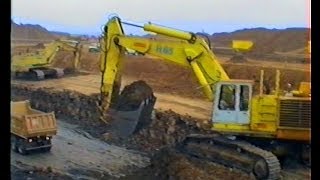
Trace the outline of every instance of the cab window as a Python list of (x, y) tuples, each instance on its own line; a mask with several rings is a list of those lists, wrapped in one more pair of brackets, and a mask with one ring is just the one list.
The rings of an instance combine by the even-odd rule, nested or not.
[(240, 88), (240, 111), (247, 111), (249, 107), (249, 97), (250, 99), (249, 92), (250, 94), (249, 90), (249, 86), (245, 85), (241, 85)]
[(221, 110), (235, 110), (235, 92), (236, 86), (234, 85), (222, 85), (220, 91), (220, 95), (218, 108)]

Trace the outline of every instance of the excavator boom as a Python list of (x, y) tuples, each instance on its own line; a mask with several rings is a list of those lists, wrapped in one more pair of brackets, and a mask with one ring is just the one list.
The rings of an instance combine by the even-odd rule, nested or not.
[(124, 33), (121, 20), (117, 17), (113, 17), (105, 26), (104, 39), (102, 47), (104, 52), (101, 56), (101, 71), (103, 75), (101, 90), (106, 96), (106, 101), (113, 102), (113, 100), (119, 92), (120, 82), (121, 82), (120, 77), (122, 66), (124, 53), (126, 48), (131, 49), (143, 54), (146, 54), (163, 59), (167, 61), (191, 68), (198, 80), (204, 93), (209, 100), (213, 101), (214, 89), (215, 89), (214, 85), (221, 80), (229, 80), (228, 76), (209, 47), (205, 40), (191, 33), (154, 25), (149, 23), (142, 27), (144, 30), (169, 37), (169, 39), (160, 39), (126, 36)]
[[(125, 98), (126, 93), (120, 93), (122, 68), (123, 64), (123, 60), (126, 50), (130, 49), (141, 54), (146, 54), (151, 56), (160, 58), (187, 68), (191, 68), (198, 80), (204, 93), (209, 100), (213, 100), (214, 91), (216, 82), (223, 80), (229, 80), (228, 76), (215, 57), (205, 40), (191, 33), (172, 29), (160, 26), (154, 25), (150, 23), (140, 27), (147, 31), (159, 34), (165, 36), (170, 39), (160, 39), (126, 36), (121, 25), (124, 24), (133, 25), (122, 21), (117, 16), (109, 20), (104, 29), (103, 36), (101, 43), (100, 66), (102, 75), (101, 86), (101, 103), (102, 117), (110, 117), (105, 114), (112, 114), (113, 119), (118, 119), (114, 121), (114, 126), (121, 124), (122, 128), (128, 133), (121, 133), (124, 135), (129, 135), (129, 132), (134, 132), (136, 127), (140, 124), (147, 124), (150, 118), (156, 99), (147, 84), (136, 82), (140, 85), (129, 97)], [(132, 102), (125, 100), (126, 104), (120, 102), (121, 100), (130, 99), (136, 104), (128, 109), (127, 104), (132, 104)]]

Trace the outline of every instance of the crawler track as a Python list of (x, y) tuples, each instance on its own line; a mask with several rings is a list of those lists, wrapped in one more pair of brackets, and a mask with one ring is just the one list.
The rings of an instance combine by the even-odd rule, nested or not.
[(271, 153), (260, 148), (243, 141), (234, 140), (230, 140), (219, 135), (213, 136), (193, 135), (188, 137), (182, 144), (179, 148), (182, 152), (199, 158), (208, 160), (216, 162), (224, 165), (228, 167), (235, 168), (239, 169), (247, 173), (253, 173), (257, 179), (261, 179), (274, 180), (279, 179), (281, 169), (280, 164), (276, 156)]
[(16, 72), (15, 74), (15, 78), (21, 79), (20, 78), (24, 79), (33, 80), (44, 80), (50, 78), (60, 78), (64, 76), (64, 70), (60, 68), (35, 68), (37, 69), (33, 69), (27, 72)]

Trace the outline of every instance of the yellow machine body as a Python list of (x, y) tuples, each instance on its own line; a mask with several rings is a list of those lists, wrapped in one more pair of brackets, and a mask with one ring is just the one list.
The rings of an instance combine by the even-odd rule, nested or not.
[[(286, 97), (281, 95), (279, 87), (279, 83), (280, 71), (277, 75), (276, 88), (275, 93), (271, 95), (262, 93), (263, 75), (261, 80), (260, 87), (261, 93), (257, 96), (252, 97), (252, 90), (253, 82), (246, 80), (231, 80), (204, 39), (191, 33), (154, 25), (148, 23), (142, 27), (144, 30), (170, 37), (167, 40), (139, 37), (126, 36), (123, 31), (120, 19), (116, 17), (109, 20), (105, 27), (105, 32), (102, 47), (101, 62), (101, 70), (103, 78), (102, 82), (101, 91), (106, 97), (107, 103), (112, 101), (112, 97), (116, 95), (119, 91), (123, 56), (126, 49), (131, 49), (142, 54), (154, 56), (166, 61), (175, 63), (185, 67), (189, 67), (197, 78), (200, 85), (204, 93), (209, 100), (214, 102), (212, 121), (212, 129), (222, 133), (289, 140), (304, 141), (310, 141), (311, 103), (311, 96), (295, 97)], [(249, 87), (249, 100), (247, 111), (242, 111), (237, 108), (233, 111), (216, 111), (220, 96), (219, 87), (224, 84), (228, 84), (236, 87), (237, 97), (239, 99), (240, 88), (245, 87)], [(253, 44), (251, 41), (233, 41), (233, 48), (243, 51), (249, 50)], [(299, 90), (306, 93), (309, 87), (307, 83), (302, 83)], [(242, 119), (237, 120), (238, 116)], [(236, 104), (239, 105), (239, 100)], [(231, 92), (229, 88), (228, 92)]]
[(19, 55), (16, 55), (12, 57), (11, 67), (11, 71), (16, 72), (27, 72), (31, 69), (34, 68), (49, 68), (52, 64), (52, 62), (56, 54), (59, 50), (73, 51), (75, 53), (75, 57), (74, 64), (75, 68), (78, 66), (80, 55), (78, 47), (78, 43), (74, 45), (74, 42), (65, 41), (61, 41), (57, 40), (47, 45), (44, 50), (39, 51), (36, 53), (31, 53)]
[[(217, 108), (213, 110), (213, 116), (212, 120), (213, 124), (212, 128), (213, 130), (228, 134), (233, 134), (257, 137), (273, 138), (276, 139), (301, 141), (306, 142), (310, 142), (311, 138), (311, 96), (310, 92), (311, 84), (310, 82), (301, 82), (300, 86), (298, 91), (292, 91), (293, 96), (284, 96), (283, 93), (280, 93), (279, 84), (280, 71), (278, 71), (276, 81), (276, 91), (272, 94), (263, 94), (262, 89), (262, 82), (260, 85), (260, 94), (250, 98), (247, 111), (240, 111), (236, 107), (234, 111), (239, 111), (235, 116), (228, 116), (231, 118), (224, 122), (216, 122), (217, 118), (216, 114)], [(252, 89), (253, 82), (248, 83), (248, 80), (231, 80), (226, 82), (221, 81), (217, 84), (225, 84), (242, 85), (246, 84)], [(241, 113), (248, 113), (246, 122), (242, 118), (242, 123), (237, 119)], [(263, 82), (263, 70), (260, 81)], [(215, 101), (215, 105), (220, 102)], [(232, 122), (232, 117), (236, 120)], [(228, 111), (227, 113), (232, 113), (232, 111)], [(237, 102), (236, 106), (241, 102)]]
[(252, 41), (238, 40), (233, 40), (232, 43), (232, 47), (235, 51), (242, 52), (250, 51), (251, 50), (253, 46), (253, 42)]

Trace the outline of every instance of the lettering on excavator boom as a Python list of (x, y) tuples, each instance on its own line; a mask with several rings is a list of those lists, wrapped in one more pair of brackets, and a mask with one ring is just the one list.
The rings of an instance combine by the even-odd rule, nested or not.
[(157, 46), (156, 49), (157, 52), (162, 54), (171, 55), (173, 54), (173, 48), (164, 46), (165, 47), (161, 46)]

